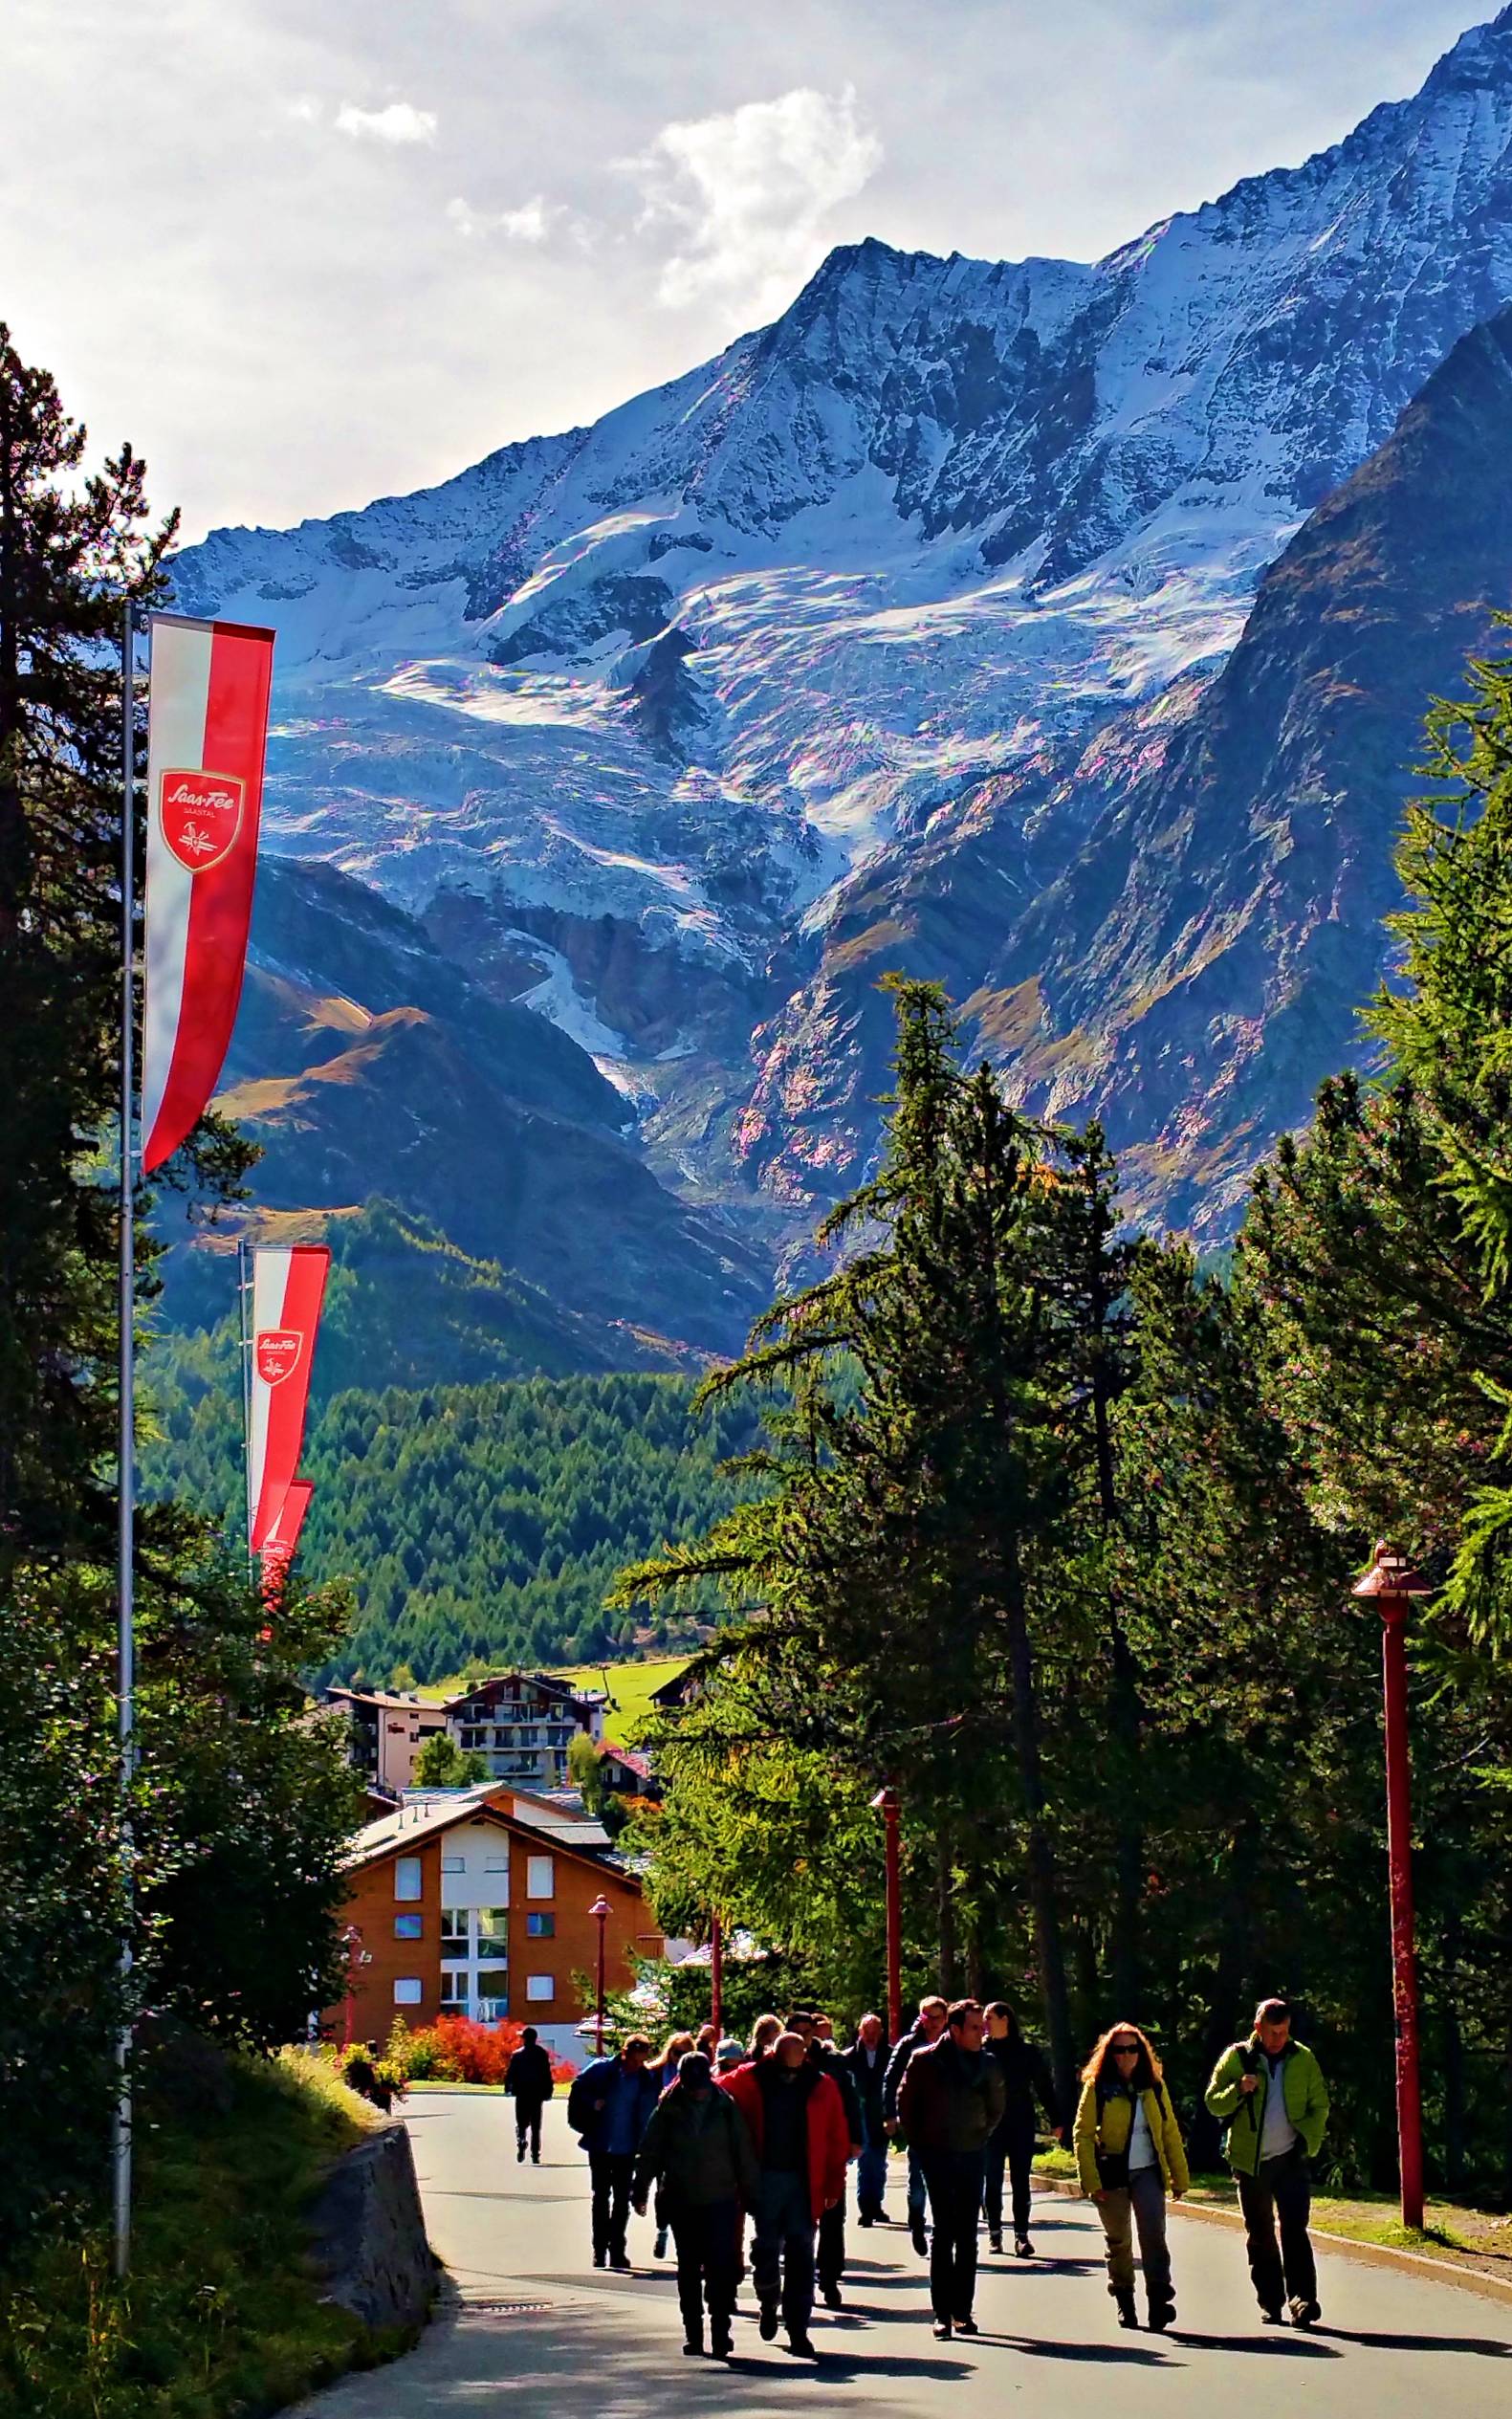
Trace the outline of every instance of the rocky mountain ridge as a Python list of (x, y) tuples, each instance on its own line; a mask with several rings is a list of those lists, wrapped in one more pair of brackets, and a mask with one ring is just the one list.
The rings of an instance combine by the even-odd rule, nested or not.
[[(699, 368), (585, 429), (508, 448), (438, 489), (288, 532), (218, 532), (177, 563), (183, 604), (276, 624), (280, 637), (268, 803), (270, 846), (378, 887), (489, 995), (550, 1019), (615, 1088), (657, 1175), (700, 1202), (743, 1203), (777, 1241), (863, 1170), (875, 1134), (871, 982), (894, 961), (943, 977), (1037, 1102), (1111, 1115), (1137, 1167), (1141, 1209), (1200, 1222), (1231, 1217), (1237, 1158), (1263, 1148), (1338, 1053), (1329, 982), (1370, 961), (1374, 936), (1329, 976), (1319, 931), (1367, 911), (1370, 883), (1334, 904), (1311, 895), (1306, 852), (1276, 875), (1257, 961), (1230, 999), (1231, 947), (1159, 990), (1160, 1018), (1131, 978), (1150, 919), (1164, 931), (1182, 838), (1162, 822), (1157, 767), (1176, 750), (1244, 628), (1262, 575), (1315, 510), (1371, 455), (1456, 342), (1512, 299), (1512, 10), (1459, 41), (1413, 99), (1382, 105), (1337, 146), (1161, 224), (1099, 263), (946, 261), (868, 242), (833, 254), (784, 316)], [(1229, 786), (1206, 831), (1212, 879), (1254, 851), (1246, 799)], [(1402, 713), (1416, 715), (1428, 687), (1402, 659)], [(1358, 847), (1384, 866), (1390, 834), (1371, 821)], [(1281, 1019), (1269, 1052), (1249, 1031)], [(1118, 1005), (1087, 1021), (1085, 993)]]

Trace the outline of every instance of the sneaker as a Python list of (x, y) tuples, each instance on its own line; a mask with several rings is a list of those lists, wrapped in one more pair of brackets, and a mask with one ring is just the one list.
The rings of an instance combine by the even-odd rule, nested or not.
[(537, 2151), (532, 2154), (532, 2164), (537, 2166), (541, 2164), (540, 2153)]
[(826, 2307), (834, 2311), (841, 2311), (844, 2307), (838, 2282), (831, 2281), (822, 2283), (820, 2288), (822, 2298)]
[(701, 2339), (687, 2339), (682, 2347), (684, 2355), (690, 2357), (703, 2357), (704, 2346)]
[(993, 2254), (1001, 2254), (1003, 2250), (1003, 2240), (1000, 2229), (989, 2229), (989, 2249)]
[(917, 2221), (912, 2224), (910, 2231), (910, 2237), (913, 2249), (921, 2258), (928, 2258), (930, 2251), (929, 2239), (923, 2221)]
[(656, 2232), (653, 2248), (653, 2255), (660, 2260), (667, 2256), (668, 2241), (668, 2228), (661, 2227)]
[(1138, 2323), (1135, 2298), (1133, 2289), (1120, 2289), (1115, 2292), (1114, 2298), (1121, 2328), (1137, 2329)]
[(1316, 2323), (1322, 2318), (1321, 2305), (1316, 2301), (1304, 2301), (1294, 2297), (1289, 2305), (1293, 2326), (1306, 2328)]
[(1280, 2308), (1263, 2308), (1261, 2312), (1262, 2324), (1281, 2325), (1285, 2322), (1285, 2312)]
[(870, 2228), (875, 2221), (872, 2214), (868, 2211), (859, 2212), (857, 2223), (861, 2228)]
[(728, 2328), (722, 2329), (715, 2327), (712, 2333), (710, 2347), (711, 2356), (718, 2361), (732, 2357), (734, 2349), (733, 2336)]
[(760, 2306), (758, 2325), (758, 2331), (762, 2341), (771, 2342), (776, 2339), (778, 2325), (778, 2310), (777, 2302), (763, 2300)]
[(953, 2330), (958, 2335), (974, 2337), (979, 2334), (979, 2326), (973, 2317), (968, 2316), (958, 2317), (953, 2320)]
[(632, 2264), (628, 2257), (623, 2254), (611, 2257), (608, 2263), (610, 2269), (615, 2272), (624, 2273), (633, 2273)]
[(942, 2342), (951, 2340), (953, 2332), (952, 2321), (938, 2319), (933, 2321), (932, 2332), (934, 2339)]
[(813, 2360), (818, 2358), (816, 2348), (807, 2334), (801, 2331), (789, 2334), (787, 2348), (793, 2356)]
[(593, 2254), (593, 2265), (595, 2269), (603, 2270), (606, 2264), (606, 2254), (602, 2250), (596, 2249)]
[(524, 2163), (525, 2157), (525, 2145), (522, 2140), (517, 2145), (517, 2163)]
[(1019, 2235), (1015, 2237), (1015, 2255), (1020, 2258), (1030, 2258), (1035, 2255), (1033, 2244), (1026, 2235)]
[(1171, 2303), (1155, 2303), (1150, 2305), (1148, 2315), (1148, 2324), (1150, 2332), (1163, 2332), (1173, 2322), (1176, 2315), (1174, 2305)]

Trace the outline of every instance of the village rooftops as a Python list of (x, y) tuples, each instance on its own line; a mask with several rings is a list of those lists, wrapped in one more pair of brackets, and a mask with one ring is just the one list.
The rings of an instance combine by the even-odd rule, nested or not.
[(463, 1820), (494, 1815), (539, 1836), (543, 1842), (615, 1869), (608, 1834), (596, 1818), (494, 1781), (461, 1790), (410, 1791), (398, 1808), (362, 1827), (354, 1836), (343, 1862), (349, 1867), (365, 1864), (393, 1850), (408, 1851)]

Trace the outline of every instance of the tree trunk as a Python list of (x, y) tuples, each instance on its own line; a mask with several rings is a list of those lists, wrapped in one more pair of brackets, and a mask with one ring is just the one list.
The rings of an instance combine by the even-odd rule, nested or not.
[(1453, 2191), (1461, 2185), (1464, 2177), (1466, 2115), (1464, 2048), (1457, 1991), (1460, 1925), (1453, 1915), (1447, 1924), (1444, 1945), (1445, 1975), (1443, 1996), (1444, 2162), (1446, 2186)]
[(936, 1885), (937, 1901), (939, 1990), (948, 2002), (955, 1998), (957, 1956), (955, 1916), (953, 1893), (953, 1862), (951, 1839), (948, 1828), (942, 1825), (937, 1839)]
[(1046, 1816), (1046, 1800), (1040, 1756), (1040, 1734), (1032, 1646), (1017, 1547), (1010, 1541), (1006, 1560), (1004, 1596), (1013, 1687), (1012, 1731), (1026, 1821), (1026, 1868), (1041, 1997), (1058, 2098), (1064, 2107), (1072, 2104), (1075, 2060), (1055, 1857)]
[[(1141, 1772), (1143, 1709), (1136, 1659), (1130, 1647), (1115, 1593), (1110, 1590), (1107, 1604), (1112, 1682), (1110, 1712), (1116, 1795), (1114, 1811), (1114, 1880), (1110, 1951), (1111, 1992), (1122, 2021), (1136, 2021), (1141, 1996), (1140, 1937), (1144, 1869)], [(1117, 1516), (1116, 1480), (1106, 1376), (1100, 1361), (1093, 1374), (1093, 1408), (1100, 1510), (1105, 1535), (1112, 1531)]]
[[(1209, 1990), (1209, 2010), (1200, 2051), (1199, 2090), (1205, 2090), (1208, 2078), (1220, 2056), (1237, 2035), (1237, 2001), (1244, 1982), (1247, 1948), (1247, 1904), (1243, 1880), (1249, 1846), (1248, 1834), (1242, 1830), (1231, 1846), (1229, 1875), (1222, 1906), (1218, 1946)], [(1221, 2124), (1208, 2113), (1199, 2096), (1189, 2149), (1193, 2169), (1217, 2167), (1221, 2153)]]

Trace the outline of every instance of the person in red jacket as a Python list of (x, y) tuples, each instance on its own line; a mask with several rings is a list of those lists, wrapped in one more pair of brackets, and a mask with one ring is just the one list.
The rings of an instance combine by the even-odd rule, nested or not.
[(734, 2070), (723, 2084), (744, 2115), (754, 2141), (760, 2170), (752, 2254), (754, 2279), (760, 2305), (759, 2331), (763, 2341), (773, 2341), (778, 2331), (779, 2302), (791, 2350), (800, 2357), (816, 2357), (808, 2332), (814, 2301), (816, 2232), (823, 2212), (844, 2195), (850, 2146), (849, 2129), (839, 2089), (828, 2073), (807, 2061), (806, 2045), (798, 2034), (782, 2033), (767, 2057)]

